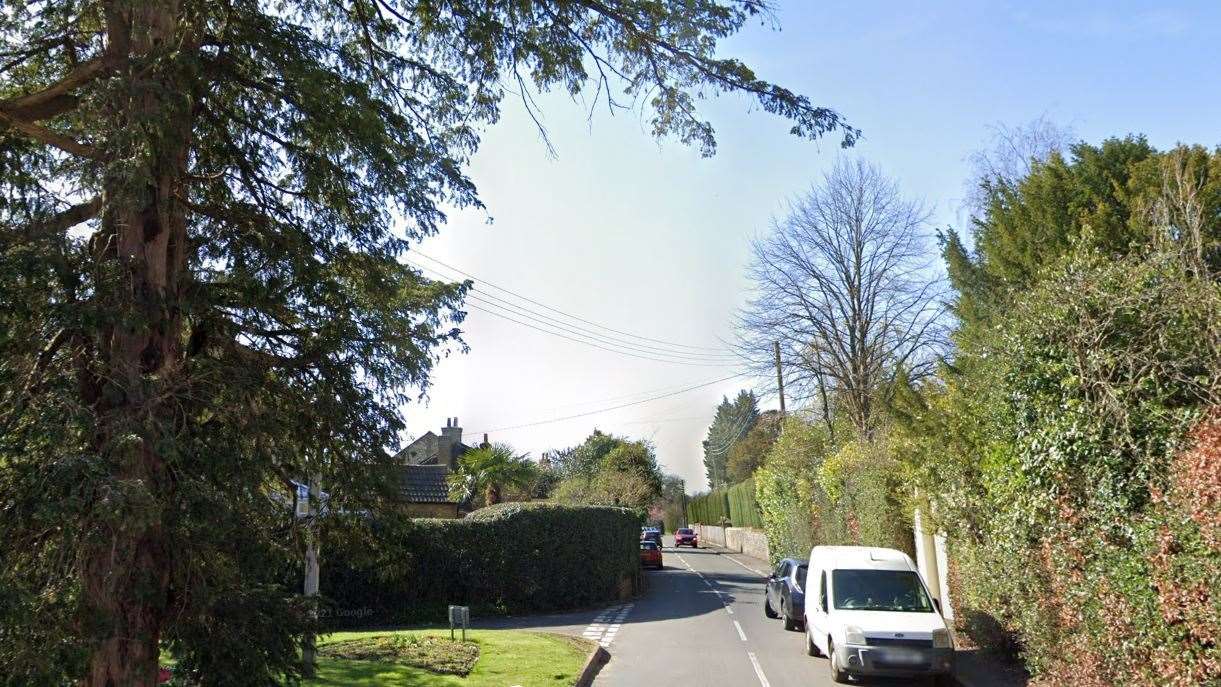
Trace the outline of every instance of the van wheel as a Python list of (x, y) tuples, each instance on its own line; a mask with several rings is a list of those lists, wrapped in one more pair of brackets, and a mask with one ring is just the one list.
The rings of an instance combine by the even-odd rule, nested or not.
[(779, 617), (779, 614), (770, 606), (770, 602), (767, 597), (765, 592), (765, 599), (764, 612), (766, 617), (773, 619)]
[(838, 657), (832, 642), (828, 639), (828, 648), (831, 677), (833, 682), (841, 684), (850, 682), (847, 672), (842, 670), (840, 666)]
[(821, 655), (821, 653), (817, 646), (813, 641), (809, 632), (805, 632), (806, 651), (807, 655), (816, 657)]

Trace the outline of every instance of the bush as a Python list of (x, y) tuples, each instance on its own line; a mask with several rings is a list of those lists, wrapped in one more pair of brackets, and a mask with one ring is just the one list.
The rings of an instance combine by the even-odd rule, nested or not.
[(727, 488), (726, 493), (730, 514), (730, 520), (734, 526), (762, 528), (763, 523), (756, 498), (756, 489), (753, 477)]
[(693, 497), (688, 502), (688, 522), (712, 525), (722, 525), (726, 523), (736, 527), (763, 527), (763, 522), (756, 498), (756, 488), (753, 478), (731, 486), (715, 490), (704, 495)]
[[(1025, 297), (967, 364), (972, 380), (951, 405), (979, 418), (984, 430), (970, 440), (980, 458), (976, 471), (964, 471), (946, 458), (958, 452), (930, 451), (926, 486), (950, 531), (954, 560), (960, 567), (965, 604), (1015, 635), (1038, 685), (1201, 685), (1221, 682), (1221, 562), (1215, 505), (1221, 498), (1221, 422), (1216, 409), (1221, 400), (1221, 288), (1210, 276), (1196, 274), (1172, 254), (1116, 260), (1077, 258)], [(980, 395), (972, 392), (984, 382), (995, 388)], [(987, 405), (972, 408), (980, 397)]]
[(380, 552), (366, 564), (348, 564), (343, 560), (324, 560), (321, 591), (332, 605), (324, 617), (330, 627), (394, 624), (420, 620), (442, 621), (448, 604), (472, 606), (472, 613), (489, 614), (544, 612), (580, 608), (615, 600), (638, 570), (640, 515), (623, 508), (529, 503), (507, 503), (475, 511), (462, 520), (423, 519), (381, 524), (377, 527)]

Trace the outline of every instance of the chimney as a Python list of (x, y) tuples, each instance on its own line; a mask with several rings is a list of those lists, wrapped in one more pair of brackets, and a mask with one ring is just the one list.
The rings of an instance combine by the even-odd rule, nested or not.
[(462, 443), (462, 427), (458, 427), (458, 417), (446, 417), (446, 425), (441, 432), (441, 437), (437, 444), (441, 454), (437, 456), (437, 465), (450, 465), (452, 470), (457, 460), (457, 445)]

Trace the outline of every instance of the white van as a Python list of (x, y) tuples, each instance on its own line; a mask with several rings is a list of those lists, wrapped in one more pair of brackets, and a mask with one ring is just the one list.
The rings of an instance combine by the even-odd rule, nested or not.
[(804, 611), (807, 654), (828, 656), (833, 681), (845, 683), (850, 675), (896, 676), (950, 676), (954, 669), (954, 647), (951, 634), (936, 602), (931, 595), (911, 558), (898, 550), (870, 547), (840, 546), (818, 546), (811, 549), (805, 593)]

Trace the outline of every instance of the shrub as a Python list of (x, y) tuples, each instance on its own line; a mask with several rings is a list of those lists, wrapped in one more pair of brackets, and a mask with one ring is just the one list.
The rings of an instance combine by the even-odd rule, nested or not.
[(416, 620), (443, 621), (447, 604), (470, 605), (473, 613), (487, 614), (540, 612), (580, 608), (617, 599), (638, 570), (640, 514), (623, 508), (532, 503), (507, 503), (475, 511), (462, 520), (423, 519), (379, 524), (377, 534), (379, 553), (366, 563), (324, 560), (322, 592), (332, 604), (324, 619), (333, 627), (403, 623)]
[(688, 520), (693, 523), (713, 525), (722, 525), (726, 523), (736, 527), (763, 527), (764, 524), (756, 498), (756, 487), (753, 478), (727, 487), (714, 490), (704, 495), (693, 497), (688, 501)]
[(1221, 496), (1221, 461), (1215, 450), (1221, 434), (1216, 407), (1221, 399), (1221, 286), (1172, 254), (1114, 260), (1078, 256), (1018, 301), (1003, 324), (959, 362), (968, 375), (965, 386), (950, 385), (948, 411), (960, 409), (980, 423), (966, 442), (978, 457), (975, 471), (962, 471), (957, 457), (972, 451), (927, 451), (925, 485), (950, 533), (954, 559), (961, 574), (965, 605), (1015, 635), (1038, 685), (1200, 685), (1221, 682), (1221, 552), (1216, 545), (1216, 502)]

